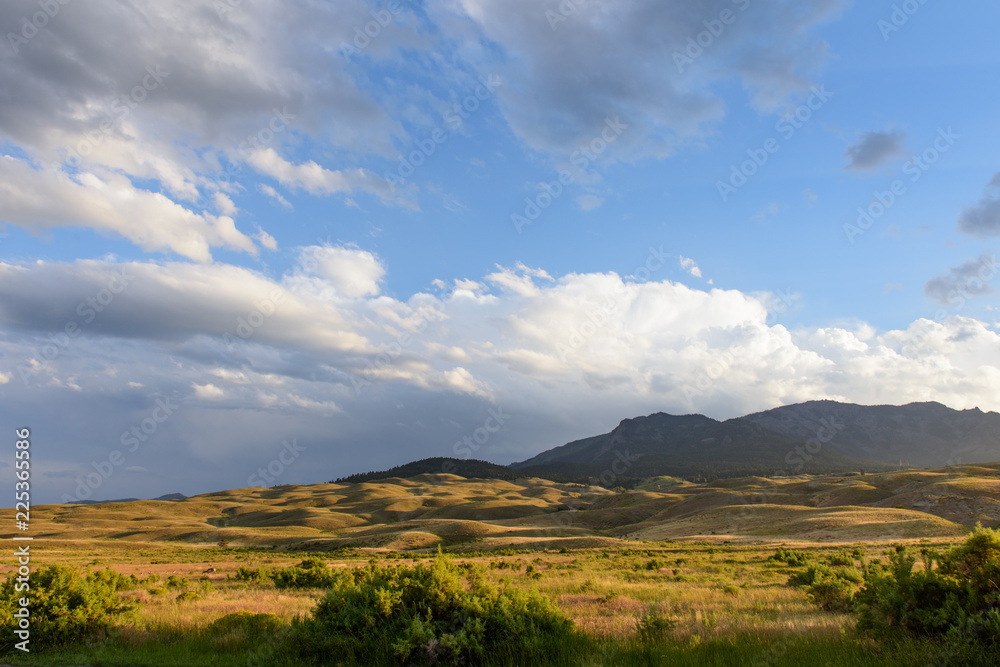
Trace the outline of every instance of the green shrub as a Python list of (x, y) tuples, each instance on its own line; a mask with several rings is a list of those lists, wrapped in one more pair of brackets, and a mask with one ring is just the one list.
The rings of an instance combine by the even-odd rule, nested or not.
[(901, 546), (888, 555), (889, 564), (871, 563), (865, 571), (864, 587), (854, 596), (859, 612), (858, 629), (880, 636), (891, 636), (900, 632), (918, 636), (944, 637), (945, 651), (957, 663), (971, 657), (981, 660), (984, 655), (994, 659), (1000, 658), (1000, 532), (978, 526), (964, 544), (954, 546), (942, 555), (926, 549), (921, 551), (922, 569), (914, 570), (918, 559)]
[(164, 596), (167, 592), (167, 588), (162, 586), (158, 586), (160, 587), (155, 587), (148, 589), (149, 594), (153, 596)]
[(29, 591), (18, 591), (15, 575), (11, 574), (0, 586), (0, 633), (3, 637), (0, 652), (11, 651), (19, 639), (15, 639), (16, 620), (12, 614), (20, 608), (18, 601), (22, 596), (30, 598), (31, 638), (30, 649), (37, 649), (83, 642), (107, 631), (116, 620), (129, 615), (134, 608), (119, 596), (118, 592), (132, 586), (132, 579), (109, 569), (84, 574), (73, 568), (54, 564), (32, 574)]
[(512, 664), (531, 664), (543, 658), (551, 645), (573, 637), (572, 623), (550, 600), (533, 591), (498, 587), (486, 581), (481, 567), (464, 572), (440, 555), (432, 564), (409, 567), (373, 565), (331, 575), (331, 588), (308, 619), (293, 622), (280, 654), (288, 660), (298, 659), (317, 664), (480, 664), (489, 660)]
[(179, 577), (176, 575), (170, 575), (165, 583), (168, 588), (183, 588), (189, 585), (188, 579), (183, 577)]
[(637, 625), (637, 633), (640, 640), (646, 642), (661, 642), (676, 628), (677, 624), (676, 620), (667, 617), (654, 607), (650, 607), (644, 615), (639, 618)]
[(831, 567), (825, 564), (810, 564), (804, 571), (791, 575), (787, 583), (792, 586), (807, 586), (807, 594), (812, 602), (826, 611), (846, 612), (852, 609), (855, 587), (864, 580), (863, 576), (855, 567)]
[(795, 551), (789, 550), (779, 547), (774, 554), (767, 559), (769, 562), (780, 562), (790, 566), (802, 566), (807, 564), (811, 559), (809, 555), (801, 551)]
[(826, 563), (832, 566), (845, 566), (850, 567), (854, 566), (856, 555), (845, 550), (841, 551), (827, 556), (823, 559)]
[(270, 572), (265, 568), (253, 568), (245, 566), (240, 566), (232, 577), (238, 581), (242, 581), (255, 584), (262, 584), (270, 579)]
[(303, 560), (299, 565), (273, 571), (270, 576), (277, 588), (282, 589), (298, 588), (303, 589), (321, 589), (328, 588), (333, 582), (335, 575), (334, 571), (329, 569), (324, 560), (314, 558)]
[(196, 601), (201, 599), (201, 595), (193, 591), (184, 591), (177, 596), (176, 599), (177, 602), (181, 602)]

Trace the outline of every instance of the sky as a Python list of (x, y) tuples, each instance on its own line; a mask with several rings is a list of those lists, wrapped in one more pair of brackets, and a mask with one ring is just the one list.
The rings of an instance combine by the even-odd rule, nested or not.
[[(390, 0), (212, 0), (11, 0), (0, 5), (0, 422), (12, 444), (16, 429), (31, 429), (34, 502), (192, 494), (232, 488), (318, 482), (434, 456), (514, 462), (575, 439), (610, 431), (623, 419), (660, 411), (725, 419), (815, 398), (881, 405), (935, 400), (957, 409), (1000, 410), (1000, 339), (996, 251), (1000, 234), (1000, 127), (995, 120), (1000, 8), (995, 2), (797, 0)], [(0, 478), (14, 482), (13, 457), (0, 462)]]

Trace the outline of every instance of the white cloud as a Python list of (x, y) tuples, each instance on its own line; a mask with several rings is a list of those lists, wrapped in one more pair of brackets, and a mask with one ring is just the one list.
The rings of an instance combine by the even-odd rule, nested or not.
[[(936, 400), (957, 408), (1000, 409), (1000, 333), (981, 321), (957, 316), (942, 322), (917, 321), (903, 330), (879, 331), (864, 323), (792, 331), (769, 323), (765, 298), (722, 289), (705, 291), (668, 281), (638, 283), (609, 272), (558, 276), (521, 265), (398, 301), (376, 289), (384, 270), (374, 255), (356, 248), (317, 247), (315, 273), (296, 272), (277, 278), (222, 264), (74, 262), (0, 266), (0, 373), (11, 381), (0, 385), (0, 413), (35, 419), (38, 405), (81, 416), (71, 427), (84, 435), (52, 459), (96, 461), (124, 430), (148, 417), (161, 396), (180, 406), (132, 463), (156, 470), (161, 479), (198, 479), (202, 490), (238, 486), (255, 467), (270, 460), (283, 438), (299, 437), (309, 448), (302, 483), (406, 459), (450, 455), (452, 443), (481, 425), (489, 408), (513, 415), (478, 455), (494, 460), (518, 459), (571, 439), (608, 431), (622, 418), (658, 411), (703, 412), (720, 419), (795, 401), (830, 398), (870, 404)], [(78, 304), (105, 287), (114, 272), (131, 277), (128, 286), (88, 323), (77, 312)], [(73, 320), (82, 331), (54, 355), (42, 351)], [(317, 283), (354, 291), (350, 298), (335, 289), (327, 299)], [(38, 293), (47, 294), (46, 309), (37, 308)]]
[(694, 277), (701, 278), (703, 274), (694, 259), (684, 257), (682, 254), (679, 258), (680, 266)]
[(193, 382), (191, 386), (194, 392), (194, 396), (199, 399), (202, 400), (214, 401), (223, 399), (225, 396), (225, 392), (221, 389), (213, 384), (200, 385)]
[(360, 190), (386, 197), (391, 195), (390, 185), (381, 177), (363, 169), (339, 170), (329, 170), (312, 161), (295, 165), (279, 156), (274, 149), (268, 148), (253, 153), (249, 158), (250, 164), (263, 174), (273, 177), (287, 187), (294, 189), (302, 189), (314, 195), (327, 195), (340, 192), (349, 192)]
[(225, 193), (217, 192), (214, 195), (213, 200), (217, 210), (223, 215), (228, 216), (234, 216), (238, 213), (238, 209), (232, 200)]
[(126, 177), (110, 172), (99, 175), (85, 171), (74, 176), (50, 167), (34, 168), (25, 160), (3, 155), (0, 159), (0, 195), (4, 201), (0, 219), (33, 231), (69, 226), (85, 226), (124, 237), (147, 251), (170, 251), (197, 261), (211, 261), (210, 248), (214, 246), (256, 254), (257, 250), (251, 239), (238, 230), (233, 219), (226, 215), (216, 216), (206, 212), (197, 215), (159, 193), (135, 188)]
[(301, 250), (299, 258), (299, 266), (305, 274), (315, 275), (331, 286), (338, 294), (351, 298), (373, 297), (380, 292), (380, 283), (385, 274), (385, 270), (377, 257), (370, 252), (348, 247), (326, 246), (309, 246)]
[(12, 373), (8, 373), (0, 372), (0, 384), (6, 384), (10, 381), (12, 377)]
[[(170, 252), (207, 262), (214, 247), (252, 252), (252, 243), (233, 228), (239, 193), (251, 187), (238, 181), (257, 179), (245, 166), (250, 159), (265, 173), (315, 194), (362, 190), (391, 203), (413, 206), (399, 197), (380, 178), (355, 166), (360, 158), (390, 158), (407, 131), (384, 110), (394, 104), (393, 98), (376, 101), (356, 81), (357, 68), (328, 45), (351, 42), (354, 28), (371, 20), (367, 2), (348, 0), (332, 4), (255, 2), (226, 7), (221, 13), (205, 4), (136, 0), (128, 3), (94, 2), (65, 4), (34, 41), (11, 55), (9, 39), (1, 47), (10, 57), (0, 58), (0, 90), (18, 91), (0, 106), (0, 142), (8, 146), (0, 179), (17, 198), (4, 197), (3, 220), (34, 232), (55, 226), (76, 225), (121, 235), (148, 252)], [(403, 48), (428, 48), (414, 22), (403, 15), (383, 28), (381, 38), (366, 51), (366, 56), (384, 58)], [(306, 156), (293, 165), (277, 157), (286, 147), (307, 145), (317, 156), (348, 155), (349, 169), (324, 168)], [(37, 3), (14, 0), (0, 4), (0, 24), (13, 26), (39, 9)], [(115, 39), (94, 39), (94, 25)]]
[(278, 249), (278, 245), (276, 240), (262, 228), (258, 226), (258, 231), (253, 238), (257, 240), (261, 245), (263, 247), (269, 250), (274, 251)]
[(281, 195), (276, 189), (269, 185), (265, 184), (259, 184), (257, 189), (280, 205), (291, 210), (293, 208), (290, 202)]

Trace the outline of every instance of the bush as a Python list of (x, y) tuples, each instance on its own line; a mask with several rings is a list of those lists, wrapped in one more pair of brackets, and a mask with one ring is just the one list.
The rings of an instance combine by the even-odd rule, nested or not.
[(293, 622), (280, 654), (290, 660), (298, 658), (316, 664), (481, 664), (491, 660), (509, 664), (531, 664), (539, 661), (554, 644), (573, 637), (572, 623), (551, 601), (536, 592), (497, 587), (485, 580), (481, 567), (464, 573), (445, 557), (439, 556), (432, 564), (409, 567), (373, 565), (331, 575), (331, 588), (309, 618)]
[(193, 591), (186, 591), (179, 594), (176, 598), (176, 602), (181, 602), (196, 601), (201, 599), (201, 595)]
[(129, 614), (134, 608), (120, 598), (118, 592), (132, 587), (132, 579), (110, 569), (84, 574), (73, 568), (54, 564), (32, 574), (29, 592), (16, 590), (17, 582), (13, 573), (0, 586), (0, 625), (2, 629), (3, 641), (0, 652), (11, 651), (19, 639), (15, 639), (16, 620), (12, 615), (19, 607), (18, 600), (22, 597), (30, 597), (31, 629), (31, 649), (36, 649), (82, 642), (101, 634), (109, 629), (116, 620)]
[(766, 559), (770, 562), (779, 562), (791, 566), (802, 566), (807, 564), (811, 559), (809, 555), (804, 552), (800, 551), (787, 550), (781, 547), (779, 547), (774, 554)]
[(871, 563), (865, 573), (865, 584), (855, 597), (859, 611), (858, 629), (880, 636), (890, 636), (901, 631), (911, 635), (946, 638), (946, 651), (954, 656), (1000, 657), (1000, 532), (978, 526), (965, 542), (940, 555), (927, 549), (921, 551), (922, 569), (913, 571), (918, 559), (901, 546), (888, 555), (889, 564)]
[(253, 568), (245, 566), (240, 566), (236, 571), (233, 578), (238, 581), (243, 581), (255, 584), (261, 584), (269, 580), (270, 576), (270, 572), (265, 568)]
[(335, 572), (329, 569), (325, 561), (315, 558), (310, 558), (302, 561), (298, 566), (285, 568), (274, 571), (270, 575), (277, 588), (281, 589), (298, 588), (327, 588), (332, 584), (335, 577)]
[(837, 553), (826, 556), (824, 560), (828, 564), (832, 566), (845, 566), (850, 567), (854, 566), (856, 555), (854, 553), (844, 550)]
[(165, 583), (168, 588), (183, 588), (188, 586), (189, 582), (187, 578), (179, 577), (176, 575), (170, 575)]
[(656, 607), (651, 607), (644, 615), (639, 618), (637, 625), (637, 633), (640, 640), (646, 642), (659, 642), (664, 640), (670, 632), (676, 628), (677, 624), (676, 620), (666, 617)]
[(831, 567), (825, 564), (811, 564), (803, 571), (790, 576), (788, 584), (792, 586), (808, 586), (807, 594), (814, 604), (827, 611), (836, 612), (846, 612), (852, 609), (855, 586), (863, 581), (863, 575), (856, 569), (852, 567)]

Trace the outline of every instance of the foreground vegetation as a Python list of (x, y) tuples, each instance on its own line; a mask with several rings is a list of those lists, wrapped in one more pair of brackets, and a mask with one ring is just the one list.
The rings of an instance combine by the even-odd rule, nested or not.
[[(562, 665), (934, 665), (999, 664), (1000, 631), (1000, 534), (980, 528), (959, 545), (929, 541), (909, 547), (796, 545), (792, 547), (722, 545), (674, 542), (642, 543), (616, 549), (470, 552), (447, 554), (347, 551), (302, 557), (243, 549), (165, 551), (155, 564), (146, 557), (119, 558), (115, 568), (94, 569), (102, 559), (68, 552), (60, 556), (76, 565), (46, 565), (33, 575), (33, 655), (10, 652), (2, 659), (10, 664), (195, 665), (397, 665), (401, 664)], [(4, 649), (11, 649), (12, 577), (2, 586)], [(197, 575), (206, 561), (218, 564), (213, 573)]]

